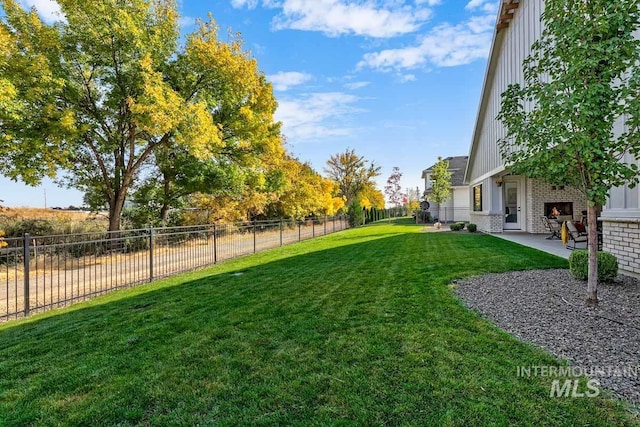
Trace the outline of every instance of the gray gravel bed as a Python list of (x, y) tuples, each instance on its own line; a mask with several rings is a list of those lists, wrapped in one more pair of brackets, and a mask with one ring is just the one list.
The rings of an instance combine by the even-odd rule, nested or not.
[(599, 306), (595, 308), (585, 307), (586, 283), (573, 278), (568, 270), (535, 270), (486, 275), (458, 281), (454, 285), (455, 291), (467, 307), (476, 311), (510, 333), (522, 340), (539, 345), (557, 357), (569, 361), (571, 365), (584, 369), (615, 395), (640, 408), (640, 283), (634, 278), (620, 275), (613, 283), (598, 285)]

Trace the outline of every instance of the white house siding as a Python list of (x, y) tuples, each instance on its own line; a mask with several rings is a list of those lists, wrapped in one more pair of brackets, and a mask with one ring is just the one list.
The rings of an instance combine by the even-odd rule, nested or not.
[[(496, 177), (505, 170), (497, 142), (505, 136), (505, 129), (501, 122), (495, 119), (500, 110), (501, 95), (507, 88), (509, 84), (523, 82), (521, 63), (530, 54), (530, 46), (541, 34), (540, 16), (543, 9), (541, 0), (521, 0), (509, 27), (500, 31), (495, 36), (489, 61), (470, 153), (466, 180), (470, 185), (470, 200), (473, 196), (473, 187), (479, 184), (483, 184), (483, 212), (470, 212), (470, 221), (476, 223), (480, 230), (491, 232), (502, 232), (503, 222), (502, 196), (500, 188), (495, 184)], [(523, 225), (523, 229), (532, 228), (531, 221)], [(529, 217), (533, 210), (527, 209)]]
[(444, 222), (456, 222), (460, 221), (465, 222), (469, 222), (469, 191), (467, 186), (462, 186), (460, 187), (453, 187), (451, 197), (440, 205), (434, 202), (430, 202), (430, 211), (433, 216)]
[(503, 167), (503, 162), (500, 155), (497, 141), (505, 136), (505, 130), (501, 122), (495, 119), (500, 110), (501, 94), (506, 90), (508, 85), (514, 83), (522, 83), (523, 79), (521, 63), (529, 55), (531, 44), (540, 36), (541, 30), (540, 17), (542, 10), (542, 2), (533, 0), (522, 0), (509, 27), (497, 33), (492, 49), (491, 56), (483, 89), (483, 93), (474, 134), (474, 148), (470, 155), (468, 181), (473, 186), (479, 178), (491, 172), (499, 172)]
[(466, 222), (469, 221), (469, 191), (467, 185), (462, 187), (454, 187), (452, 197), (454, 209), (453, 213), (454, 221), (462, 221)]
[[(621, 270), (631, 273), (640, 274), (640, 185), (633, 188), (626, 185), (611, 190), (607, 204), (603, 208), (601, 219), (603, 223), (603, 250), (612, 253), (617, 256)], [(623, 160), (627, 162), (637, 161), (627, 154)]]

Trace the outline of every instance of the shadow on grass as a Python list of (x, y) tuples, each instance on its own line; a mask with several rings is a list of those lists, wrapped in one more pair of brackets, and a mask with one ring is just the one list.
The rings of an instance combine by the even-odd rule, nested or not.
[(231, 425), (335, 424), (503, 425), (526, 424), (536, 425), (623, 424), (624, 411), (601, 399), (549, 399), (549, 385), (540, 378), (517, 378), (516, 366), (558, 365), (553, 358), (504, 334), (461, 306), (446, 287), (453, 278), (515, 269), (565, 267), (567, 261), (488, 236), (410, 233), (336, 247), (318, 248), (322, 241), (308, 244), (317, 251), (274, 260), (267, 255), (243, 258), (197, 274), (205, 277), (183, 282), (186, 276), (165, 280), (136, 295), (107, 296), (104, 302), (0, 329), (0, 425), (111, 424), (208, 424)]

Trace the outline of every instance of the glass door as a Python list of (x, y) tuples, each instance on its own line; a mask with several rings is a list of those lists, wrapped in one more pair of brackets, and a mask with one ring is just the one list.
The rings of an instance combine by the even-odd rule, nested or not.
[(519, 181), (507, 181), (505, 180), (503, 185), (504, 215), (504, 224), (503, 228), (506, 230), (521, 230), (521, 215)]

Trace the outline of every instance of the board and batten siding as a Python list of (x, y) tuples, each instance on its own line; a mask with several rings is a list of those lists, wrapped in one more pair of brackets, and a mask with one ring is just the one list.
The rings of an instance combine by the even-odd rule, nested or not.
[(504, 167), (497, 143), (505, 134), (504, 126), (496, 118), (500, 111), (501, 95), (507, 88), (509, 84), (523, 82), (522, 63), (529, 54), (531, 45), (541, 35), (541, 24), (540, 19), (543, 8), (543, 0), (522, 0), (508, 28), (501, 30), (495, 37), (486, 73), (481, 102), (478, 113), (472, 144), (467, 181), (472, 185), (476, 184), (487, 178), (487, 174), (494, 174), (500, 172)]

